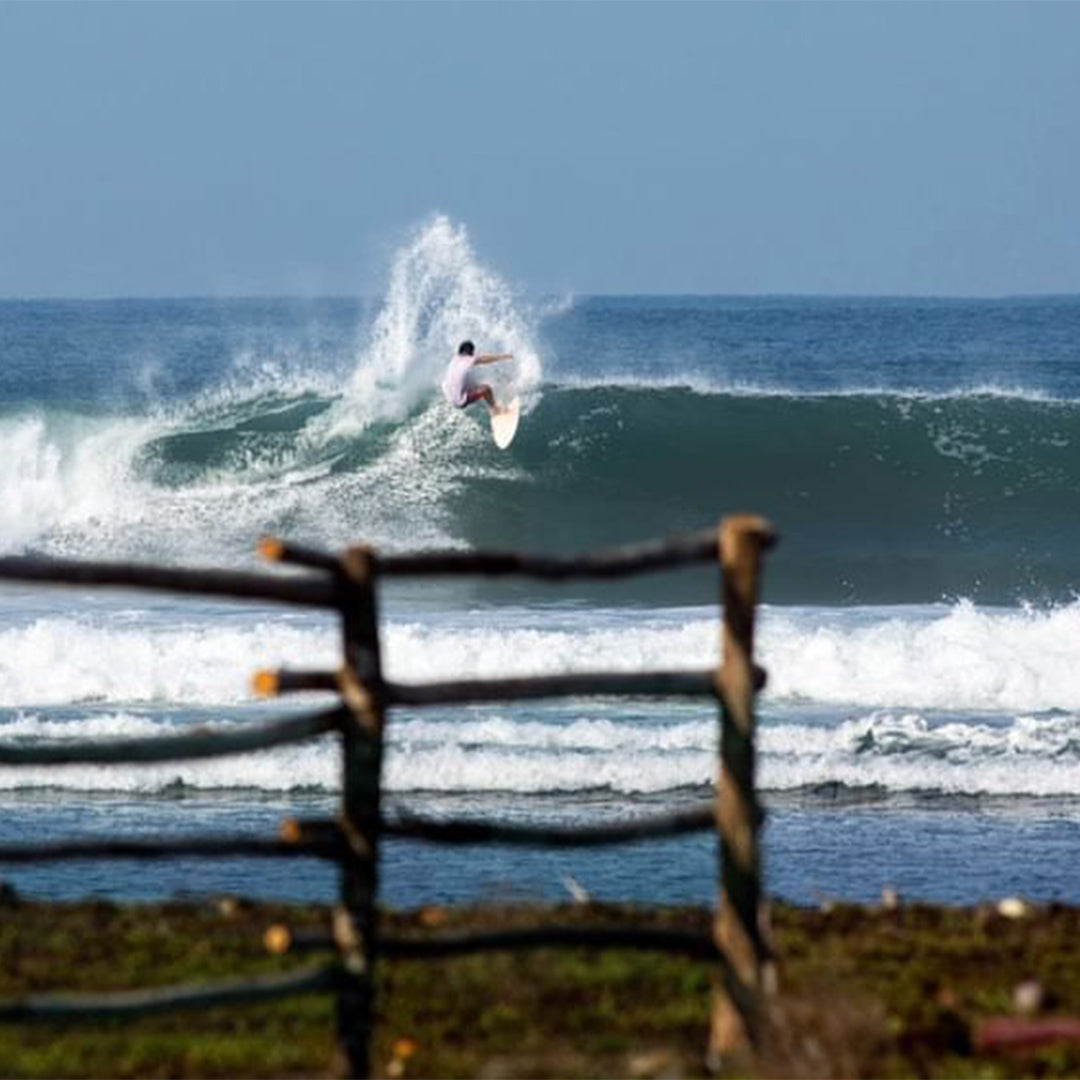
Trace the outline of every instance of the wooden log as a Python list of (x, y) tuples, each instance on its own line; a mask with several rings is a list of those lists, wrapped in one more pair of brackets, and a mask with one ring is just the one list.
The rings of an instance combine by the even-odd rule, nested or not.
[(770, 525), (763, 519), (746, 515), (724, 519), (719, 530), (723, 607), (722, 662), (717, 677), (720, 693), (720, 762), (716, 800), (716, 820), (720, 838), (720, 894), (715, 926), (716, 947), (728, 960), (727, 970), (719, 973), (715, 985), (708, 1061), (714, 1072), (753, 1051), (758, 1031), (756, 1002), (763, 983), (763, 966), (768, 960), (761, 927), (762, 892), (758, 828), (761, 815), (755, 795), (754, 626), (759, 591), (761, 556), (776, 541)]
[[(384, 682), (386, 705), (424, 706), (567, 696), (715, 697), (720, 691), (714, 672), (670, 671), (666, 672), (626, 672), (592, 673), (433, 682), (419, 684)], [(342, 672), (282, 669), (260, 672), (255, 676), (254, 691), (263, 697), (295, 692), (342, 691)], [(754, 690), (762, 690), (766, 681), (765, 670), (754, 666)]]
[(209, 731), (198, 729), (180, 735), (133, 739), (91, 740), (29, 746), (0, 744), (0, 764), (18, 766), (30, 765), (147, 763), (198, 759), (240, 754), (305, 740), (341, 729), (346, 715), (342, 708), (335, 707), (325, 711), (258, 725), (247, 725), (235, 731)]
[(724, 962), (707, 934), (681, 930), (646, 927), (597, 927), (548, 925), (543, 927), (483, 933), (448, 933), (426, 938), (386, 937), (382, 944), (386, 955), (398, 958), (442, 957), (480, 952), (559, 947), (599, 949), (621, 948), (669, 953), (707, 961)]
[(383, 832), (385, 836), (405, 837), (455, 845), (485, 843), (536, 847), (565, 848), (598, 846), (674, 836), (714, 828), (715, 817), (712, 802), (705, 802), (688, 809), (598, 825), (575, 826), (511, 825), (463, 820), (437, 821), (400, 813), (392, 818), (384, 819)]
[(302, 994), (329, 992), (335, 988), (338, 978), (336, 966), (302, 970), (284, 975), (259, 976), (241, 980), (207, 984), (195, 984), (97, 994), (41, 994), (12, 999), (0, 999), (0, 1022), (51, 1021), (95, 1021), (118, 1018), (130, 1018), (185, 1009), (199, 1009), (227, 1005), (254, 1004)]
[(341, 564), (338, 558), (326, 552), (285, 541), (274, 537), (265, 537), (259, 542), (258, 553), (268, 561), (296, 565), (329, 572), (338, 575), (341, 570)]
[(616, 547), (595, 553), (569, 556), (530, 555), (511, 552), (488, 552), (450, 551), (377, 556), (377, 568), (380, 576), (431, 576), (473, 574), (500, 576), (515, 574), (552, 581), (595, 578), (615, 578), (643, 572), (667, 569), (691, 563), (712, 561), (717, 557), (717, 538), (715, 530), (710, 529), (663, 540)]
[(270, 697), (299, 692), (339, 692), (338, 672), (286, 669), (257, 671), (253, 681), (253, 690), (256, 695), (262, 697)]
[[(384, 935), (380, 937), (380, 955), (396, 958), (437, 958), (483, 952), (546, 948), (630, 949), (662, 952), (724, 965), (725, 961), (709, 934), (684, 930), (649, 927), (618, 926), (612, 927), (550, 924), (545, 926), (488, 932), (455, 932), (415, 937)], [(309, 952), (329, 950), (336, 948), (333, 935), (324, 929), (293, 929), (277, 925), (267, 932), (267, 947), (272, 951)]]
[(465, 680), (419, 684), (388, 683), (386, 689), (389, 702), (395, 705), (421, 706), (523, 700), (573, 696), (714, 697), (717, 688), (712, 672), (615, 672), (611, 673), (590, 673), (512, 678)]
[(216, 569), (164, 567), (137, 563), (117, 563), (10, 556), (0, 558), (0, 580), (56, 585), (97, 586), (142, 589), (176, 593), (223, 597), (234, 599), (270, 601), (302, 606), (334, 609), (340, 604), (335, 581), (321, 577), (301, 576), (282, 576)]
[(35, 843), (0, 845), (0, 864), (16, 864), (76, 860), (117, 860), (126, 859), (149, 860), (193, 857), (210, 858), (256, 857), (261, 858), (318, 858), (337, 862), (343, 853), (340, 838), (328, 836), (294, 842), (253, 838), (210, 836), (152, 837), (133, 839), (70, 840)]
[(374, 1015), (374, 971), (378, 950), (375, 906), (378, 887), (378, 847), (381, 818), (381, 777), (386, 696), (382, 675), (373, 553), (368, 548), (349, 548), (341, 563), (344, 671), (338, 674), (338, 685), (350, 716), (343, 728), (343, 793), (341, 830), (347, 841), (347, 854), (342, 863), (341, 888), (342, 906), (335, 916), (335, 937), (342, 963), (337, 1008), (339, 1046), (344, 1070), (353, 1078), (371, 1075), (370, 1047)]

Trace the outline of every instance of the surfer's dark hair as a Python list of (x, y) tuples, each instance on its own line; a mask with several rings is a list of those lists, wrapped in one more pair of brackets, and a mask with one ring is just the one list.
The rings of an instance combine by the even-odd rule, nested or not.
[(458, 349), (458, 354), (471, 356), (475, 354), (475, 346), (473, 342), (469, 340), (466, 340), (461, 343)]

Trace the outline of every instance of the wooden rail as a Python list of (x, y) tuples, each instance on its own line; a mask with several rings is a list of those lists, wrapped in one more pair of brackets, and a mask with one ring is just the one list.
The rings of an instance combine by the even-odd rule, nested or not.
[(257, 600), (331, 609), (339, 608), (340, 597), (333, 581), (324, 577), (283, 577), (272, 575), (210, 569), (168, 568), (141, 564), (97, 562), (25, 557), (1, 557), (0, 562), (0, 580), (53, 585), (106, 586), (245, 600)]
[(512, 825), (464, 820), (449, 820), (437, 821), (405, 814), (384, 821), (383, 834), (449, 844), (497, 843), (505, 845), (561, 848), (598, 846), (669, 837), (714, 828), (714, 810), (710, 801), (685, 810), (645, 816), (601, 825), (547, 826)]
[[(409, 959), (447, 957), (478, 952), (509, 951), (558, 947), (579, 948), (620, 948), (671, 953), (697, 960), (714, 962), (726, 970), (726, 960), (709, 934), (683, 930), (652, 927), (549, 925), (489, 932), (447, 932), (416, 937), (385, 935), (380, 936), (380, 951), (384, 956)], [(337, 948), (333, 934), (324, 930), (296, 929), (275, 925), (266, 932), (268, 948), (275, 953), (332, 951)]]
[[(279, 926), (267, 943), (275, 951), (332, 950), (336, 961), (327, 967), (215, 985), (166, 987), (97, 995), (38, 995), (0, 1002), (0, 1020), (84, 1020), (269, 1000), (294, 994), (332, 993), (336, 996), (339, 1045), (351, 1076), (367, 1076), (375, 993), (374, 973), (380, 956), (426, 959), (490, 950), (559, 947), (656, 949), (711, 962), (717, 971), (708, 1060), (717, 1069), (751, 1052), (759, 1036), (759, 1002), (773, 981), (769, 946), (763, 930), (758, 833), (762, 817), (754, 786), (754, 697), (766, 675), (753, 661), (753, 636), (762, 554), (774, 542), (770, 526), (760, 518), (738, 516), (722, 521), (719, 529), (575, 557), (453, 551), (383, 556), (365, 547), (350, 548), (341, 557), (276, 540), (262, 541), (263, 555), (306, 571), (287, 576), (65, 560), (0, 558), (0, 580), (54, 585), (111, 586), (334, 609), (341, 619), (343, 664), (339, 671), (262, 671), (254, 685), (263, 696), (299, 692), (332, 692), (339, 703), (322, 711), (229, 730), (198, 730), (152, 739), (77, 741), (31, 746), (0, 743), (0, 764), (13, 766), (73, 763), (147, 763), (240, 754), (335, 733), (342, 745), (342, 807), (340, 819), (286, 822), (277, 840), (206, 836), (84, 840), (0, 845), (0, 863), (24, 864), (55, 860), (260, 857), (325, 859), (340, 867), (341, 899), (330, 931), (294, 933)], [(469, 820), (431, 820), (404, 811), (388, 816), (381, 811), (383, 736), (389, 709), (569, 696), (686, 697), (718, 700), (720, 751), (715, 799), (677, 811), (585, 826), (519, 825)], [(590, 673), (411, 684), (389, 682), (382, 675), (376, 582), (383, 577), (475, 574), (527, 576), (546, 581), (618, 577), (719, 559), (721, 565), (722, 657), (719, 670)], [(384, 835), (449, 844), (492, 843), (560, 848), (585, 847), (667, 837), (715, 827), (720, 837), (719, 901), (713, 935), (643, 927), (546, 926), (487, 933), (448, 933), (406, 938), (380, 934), (376, 918), (379, 843)]]
[(190, 1008), (204, 1009), (227, 1004), (256, 1004), (296, 995), (333, 991), (338, 981), (337, 967), (328, 966), (282, 975), (253, 977), (245, 980), (210, 984), (178, 985), (165, 988), (78, 995), (49, 994), (33, 995), (0, 1002), (0, 1021), (94, 1021), (117, 1018), (132, 1018)]
[(174, 735), (135, 739), (75, 740), (35, 746), (0, 744), (0, 765), (113, 764), (148, 763), (197, 759), (241, 754), (308, 739), (341, 729), (346, 711), (339, 706), (322, 712), (259, 725), (244, 726), (234, 731), (195, 731)]
[[(562, 581), (595, 578), (617, 578), (645, 572), (666, 570), (693, 563), (716, 561), (718, 554), (718, 535), (714, 528), (657, 541), (615, 547), (593, 553), (565, 556), (556, 556), (501, 552), (450, 551), (395, 555), (374, 555), (374, 568), (380, 577), (415, 577), (478, 574), (489, 576), (517, 575), (550, 581)], [(262, 541), (261, 549), (265, 557), (314, 569), (337, 571), (341, 564), (333, 555), (310, 548), (271, 539)]]
[(0, 844), (0, 864), (23, 864), (41, 862), (92, 860), (150, 860), (192, 857), (213, 858), (255, 857), (262, 858), (318, 858), (340, 862), (343, 844), (337, 836), (324, 836), (300, 841), (222, 836), (194, 836), (190, 837), (157, 837), (134, 839), (65, 840), (30, 844)]

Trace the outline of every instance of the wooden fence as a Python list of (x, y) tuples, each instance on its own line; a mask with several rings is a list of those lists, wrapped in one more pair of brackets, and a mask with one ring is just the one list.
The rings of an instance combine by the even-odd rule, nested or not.
[[(314, 992), (336, 994), (339, 1042), (350, 1075), (367, 1076), (374, 1009), (374, 967), (379, 956), (437, 957), (486, 950), (560, 946), (653, 949), (707, 959), (717, 965), (708, 1058), (714, 1066), (751, 1051), (757, 1038), (759, 1000), (771, 981), (770, 953), (763, 929), (758, 835), (761, 813), (755, 794), (754, 697), (765, 675), (753, 662), (754, 627), (762, 554), (774, 541), (766, 521), (745, 515), (727, 518), (714, 530), (577, 557), (467, 552), (380, 555), (367, 547), (350, 548), (340, 557), (275, 541), (263, 542), (263, 555), (307, 570), (289, 576), (95, 562), (0, 557), (0, 581), (123, 587), (282, 603), (335, 611), (341, 616), (343, 661), (338, 671), (267, 671), (256, 676), (256, 690), (265, 695), (324, 689), (339, 695), (335, 707), (232, 731), (197, 731), (176, 736), (28, 746), (0, 743), (0, 764), (12, 766), (81, 763), (148, 763), (238, 754), (335, 733), (342, 743), (342, 804), (339, 819), (287, 823), (277, 840), (212, 836), (80, 841), (0, 846), (0, 863), (12, 864), (71, 859), (155, 859), (175, 857), (317, 857), (339, 865), (342, 899), (328, 934), (289, 935), (282, 927), (267, 939), (270, 948), (333, 950), (333, 963), (284, 975), (233, 982), (94, 995), (34, 995), (0, 1002), (0, 1021), (95, 1019), (263, 1000)], [(720, 728), (716, 798), (696, 808), (604, 825), (564, 828), (425, 819), (408, 813), (385, 817), (380, 806), (384, 731), (388, 709), (569, 695), (683, 696), (718, 699)], [(383, 677), (378, 622), (377, 584), (382, 578), (472, 574), (521, 575), (548, 581), (617, 577), (718, 559), (721, 566), (722, 646), (719, 670), (599, 673), (413, 684), (392, 683)], [(651, 928), (557, 926), (493, 933), (450, 934), (404, 939), (380, 934), (376, 918), (379, 841), (385, 835), (455, 844), (489, 842), (560, 847), (608, 844), (715, 828), (720, 833), (719, 902), (712, 936)]]

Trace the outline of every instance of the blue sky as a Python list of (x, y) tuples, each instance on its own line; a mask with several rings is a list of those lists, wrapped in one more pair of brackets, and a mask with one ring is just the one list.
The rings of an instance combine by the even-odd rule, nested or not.
[(391, 253), (411, 228), (436, 211), (466, 224), (482, 259), (523, 289), (546, 292), (853, 293), (980, 295), (1080, 291), (1080, 5), (1049, 3), (460, 3), (0, 4), (0, 296), (343, 294), (378, 291)]

